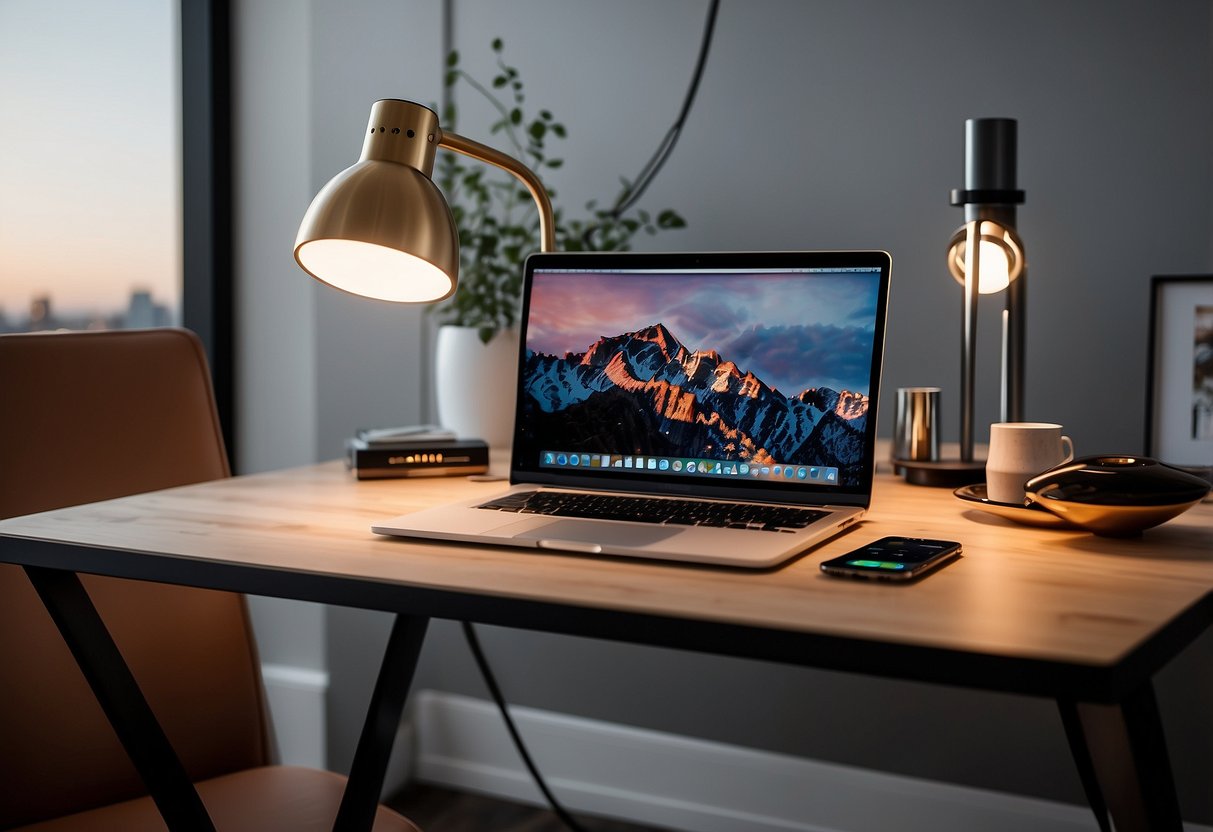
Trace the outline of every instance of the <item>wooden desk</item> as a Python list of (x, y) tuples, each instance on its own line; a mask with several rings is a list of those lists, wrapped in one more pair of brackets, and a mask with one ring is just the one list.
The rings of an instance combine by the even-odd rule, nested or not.
[[(383, 538), (367, 531), (372, 521), (451, 500), (494, 493), (503, 485), (451, 479), (354, 482), (337, 462), (163, 491), (0, 522), (0, 560), (25, 565), (49, 604), (66, 603), (54, 583), (77, 571), (392, 611), (399, 613), (354, 764), (346, 802), (372, 807), (428, 618), (448, 618), (657, 645), (900, 678), (1044, 696), (1058, 700), (1085, 787), (1098, 816), (1105, 796), (1120, 831), (1181, 829), (1178, 807), (1150, 678), (1213, 621), (1213, 505), (1203, 504), (1138, 539), (1110, 540), (1079, 532), (1020, 527), (968, 508), (945, 491), (906, 485), (888, 475), (879, 475), (873, 509), (861, 525), (782, 568), (760, 572)], [(962, 540), (965, 556), (919, 584), (897, 586), (826, 578), (817, 570), (820, 562), (887, 533)], [(344, 807), (339, 822), (356, 829), (366, 812)]]

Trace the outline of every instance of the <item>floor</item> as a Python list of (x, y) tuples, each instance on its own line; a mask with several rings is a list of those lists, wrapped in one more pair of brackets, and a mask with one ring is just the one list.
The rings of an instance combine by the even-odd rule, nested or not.
[[(550, 811), (491, 797), (461, 792), (423, 784), (411, 784), (387, 800), (386, 804), (412, 820), (426, 832), (568, 832), (561, 821)], [(586, 832), (665, 832), (658, 828), (580, 815), (575, 818)]]

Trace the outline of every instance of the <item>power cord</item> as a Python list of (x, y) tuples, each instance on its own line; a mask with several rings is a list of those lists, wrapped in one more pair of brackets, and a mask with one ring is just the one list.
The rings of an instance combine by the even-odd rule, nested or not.
[[(621, 194), (610, 212), (611, 219), (617, 219), (639, 199), (665, 163), (677, 142), (696, 96), (713, 36), (720, 0), (711, 0), (699, 53), (692, 77), (679, 114), (654, 153), (638, 174), (635, 182)], [(585, 832), (585, 830), (554, 796), (534, 762), (509, 712), (507, 704), (484, 653), (472, 623), (464, 620), (461, 625), (467, 643), (488, 689), (502, 717), (513, 743), (530, 774), (554, 813), (571, 832)], [(584, 230), (583, 239), (590, 248), (590, 239), (600, 225), (594, 224)]]
[[(654, 154), (643, 167), (632, 184), (623, 191), (609, 213), (611, 220), (617, 220), (636, 203), (668, 159), (679, 138), (696, 96), (712, 40), (719, 6), (719, 0), (711, 0), (708, 11), (699, 53), (690, 83), (678, 116), (665, 135)], [(588, 225), (581, 237), (586, 248), (592, 248), (592, 236), (602, 226), (598, 223)]]
[(517, 751), (552, 810), (571, 832), (585, 832), (585, 830), (559, 802), (549, 788), (532, 759), (511, 716), (499, 686), (485, 656), (474, 628), (470, 621), (461, 622), (465, 638), (492, 697), (500, 712)]

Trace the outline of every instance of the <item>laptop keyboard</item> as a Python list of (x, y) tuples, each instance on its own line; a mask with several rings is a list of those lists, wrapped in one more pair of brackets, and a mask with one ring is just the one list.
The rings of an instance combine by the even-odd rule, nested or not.
[(819, 510), (782, 506), (680, 499), (664, 499), (547, 491), (528, 491), (514, 493), (481, 505), (477, 508), (519, 513), (677, 525), (694, 525), (779, 532), (793, 532), (806, 527), (828, 513)]

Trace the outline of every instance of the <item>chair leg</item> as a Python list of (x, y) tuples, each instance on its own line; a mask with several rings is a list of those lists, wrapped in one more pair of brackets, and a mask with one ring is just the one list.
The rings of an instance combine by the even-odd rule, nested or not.
[(25, 572), (58, 628), (169, 829), (203, 832), (214, 832), (214, 826), (183, 766), (155, 717), (135, 679), (76, 573), (36, 566), (24, 566)]
[(426, 617), (397, 614), (390, 635), (367, 715), (358, 744), (347, 784), (334, 826), (335, 832), (371, 830), (383, 784), (386, 768), (429, 621)]

